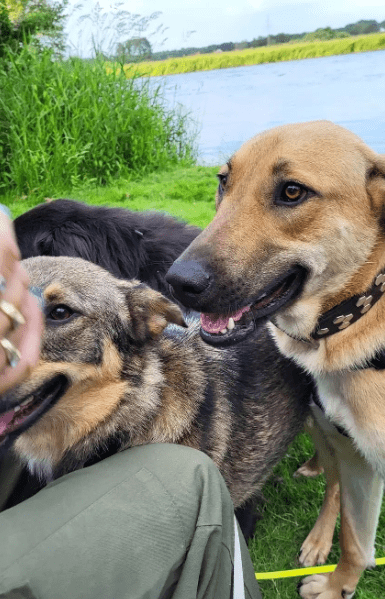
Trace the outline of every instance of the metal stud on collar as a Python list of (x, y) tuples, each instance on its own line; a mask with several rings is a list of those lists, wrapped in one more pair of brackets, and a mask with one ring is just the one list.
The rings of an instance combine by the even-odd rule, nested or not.
[(353, 319), (353, 314), (351, 313), (347, 315), (342, 315), (337, 317), (333, 320), (333, 324), (337, 325), (341, 325), (338, 327), (340, 331), (348, 327), (351, 323), (350, 321)]
[[(362, 306), (361, 312), (359, 313), (364, 314), (372, 307), (373, 295), (362, 295), (356, 303), (357, 308)], [(380, 290), (381, 292), (382, 290), (382, 284)], [(384, 289), (385, 291), (385, 287), (384, 285)]]
[(360, 297), (356, 303), (356, 306), (359, 307), (365, 305), (372, 302), (373, 296), (371, 295), (368, 296), (364, 295)]
[(318, 330), (317, 331), (317, 335), (327, 335), (325, 334), (329, 333), (329, 328), (323, 328)]

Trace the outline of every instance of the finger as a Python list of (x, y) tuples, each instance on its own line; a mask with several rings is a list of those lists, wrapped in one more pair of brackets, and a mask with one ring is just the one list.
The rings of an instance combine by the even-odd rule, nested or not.
[(43, 328), (43, 321), (41, 311), (36, 300), (32, 295), (28, 294), (25, 303), (26, 324), (21, 327), (18, 331), (9, 336), (11, 341), (18, 349), (21, 355), (20, 360), (16, 367), (12, 368), (9, 365), (4, 351), (0, 345), (0, 371), (2, 363), (4, 369), (0, 376), (0, 395), (16, 384), (20, 383), (23, 379), (29, 375), (39, 359), (41, 333)]
[(5, 276), (4, 272), (9, 268), (12, 270), (12, 262), (20, 260), (21, 257), (19, 249), (16, 242), (16, 238), (12, 221), (7, 217), (4, 213), (0, 212), (0, 271)]
[[(10, 278), (8, 279), (6, 288), (0, 300), (0, 338), (5, 336), (15, 328), (15, 322), (12, 317), (12, 312), (15, 308), (23, 317), (24, 305), (28, 295), (28, 291), (29, 277), (20, 263), (15, 263), (15, 266)], [(3, 309), (1, 305), (1, 300), (5, 300), (6, 303)]]
[[(22, 271), (22, 281), (19, 277), (20, 267), (17, 266), (14, 278), (5, 293), (1, 294), (0, 303), (4, 300), (9, 303), (7, 309), (18, 308), (20, 304), (25, 304), (28, 298), (28, 292), (25, 286), (27, 281)], [(0, 308), (0, 339), (6, 338), (17, 348), (21, 340), (23, 332), (22, 333), (21, 327), (14, 329), (14, 324), (11, 318)], [(0, 374), (8, 362), (8, 358), (5, 349), (0, 347)], [(19, 316), (23, 317), (22, 311)]]
[(31, 369), (35, 366), (39, 359), (41, 343), (41, 338), (43, 331), (43, 315), (36, 297), (28, 293), (25, 310), (25, 314), (28, 314), (28, 320), (25, 326), (19, 346), (20, 351), (27, 367)]

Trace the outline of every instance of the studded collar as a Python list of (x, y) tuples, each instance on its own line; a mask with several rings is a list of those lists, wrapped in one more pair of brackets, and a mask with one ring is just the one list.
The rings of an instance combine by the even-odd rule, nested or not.
[[(372, 307), (385, 293), (385, 271), (379, 273), (376, 277), (370, 289), (364, 294), (358, 294), (339, 304), (331, 309), (321, 316), (317, 324), (315, 331), (310, 335), (310, 339), (305, 339), (292, 336), (285, 331), (288, 336), (311, 345), (316, 349), (319, 345), (319, 340), (334, 334), (345, 329), (355, 322), (368, 312)], [(381, 362), (381, 369), (385, 369), (385, 348)], [(279, 328), (276, 322), (274, 322), (275, 326)]]
[(345, 329), (355, 322), (371, 309), (374, 304), (382, 297), (385, 291), (385, 271), (377, 275), (370, 289), (364, 294), (356, 295), (334, 307), (321, 316), (318, 322), (316, 330), (310, 335), (314, 341), (334, 334)]

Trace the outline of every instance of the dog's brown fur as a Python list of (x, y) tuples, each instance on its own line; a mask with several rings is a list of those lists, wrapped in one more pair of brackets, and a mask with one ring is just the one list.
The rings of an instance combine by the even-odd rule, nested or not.
[[(188, 330), (176, 325), (163, 331), (168, 323), (184, 324), (180, 309), (159, 293), (136, 281), (130, 282), (119, 280), (97, 266), (77, 258), (38, 257), (23, 261), (34, 286), (42, 290), (46, 320), (40, 361), (29, 378), (7, 396), (6, 401), (14, 406), (34, 394), (38, 399), (43, 385), (62, 373), (69, 384), (54, 405), (33, 425), (18, 437), (14, 444), (15, 451), (43, 476), (54, 477), (89, 464), (107, 454), (135, 445), (159, 442), (179, 443), (205, 451), (215, 462), (223, 474), (236, 507), (242, 507), (257, 495), (275, 463), (284, 455), (288, 445), (303, 425), (308, 404), (309, 380), (292, 362), (280, 356), (267, 329), (261, 331), (257, 337), (226, 351), (216, 350), (205, 344), (199, 336), (199, 322), (192, 318)], [(71, 308), (62, 320), (55, 320), (58, 305)]]
[[(303, 546), (301, 560), (306, 565), (324, 561), (329, 551), (338, 505), (338, 477), (341, 484), (341, 559), (334, 574), (306, 578), (300, 592), (307, 599), (336, 599), (352, 597), (362, 570), (373, 563), (375, 533), (382, 493), (382, 479), (385, 474), (385, 372), (368, 368), (357, 371), (380, 350), (385, 348), (385, 298), (380, 299), (365, 315), (349, 327), (321, 340), (318, 345), (308, 341), (321, 315), (344, 300), (369, 290), (376, 275), (385, 267), (385, 158), (375, 153), (354, 134), (329, 122), (320, 121), (278, 127), (260, 134), (245, 144), (219, 172), (220, 184), (216, 199), (217, 213), (213, 221), (172, 266), (173, 277), (182, 272), (186, 263), (209, 273), (207, 288), (193, 297), (182, 290), (177, 296), (189, 306), (209, 313), (226, 314), (255, 301), (258, 296), (294, 265), (301, 265), (308, 273), (299, 296), (268, 317), (272, 320), (270, 327), (283, 354), (293, 358), (313, 375), (326, 416), (315, 405), (314, 414), (323, 431), (317, 434), (326, 474), (330, 485), (320, 519)], [(294, 206), (279, 204), (277, 196), (288, 182), (299, 184), (307, 191), (304, 200)], [(342, 436), (330, 422), (343, 427), (351, 437)]]

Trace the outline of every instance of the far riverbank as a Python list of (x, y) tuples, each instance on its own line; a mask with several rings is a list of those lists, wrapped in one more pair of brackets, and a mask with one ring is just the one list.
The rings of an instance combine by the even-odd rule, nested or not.
[(325, 56), (332, 56), (385, 49), (385, 32), (360, 36), (351, 36), (347, 38), (313, 42), (289, 43), (236, 51), (188, 56), (160, 61), (145, 62), (134, 64), (128, 64), (124, 66), (127, 75), (132, 76), (133, 72), (140, 76), (158, 76), (237, 67), (268, 63), (297, 60), (308, 58), (317, 58)]

